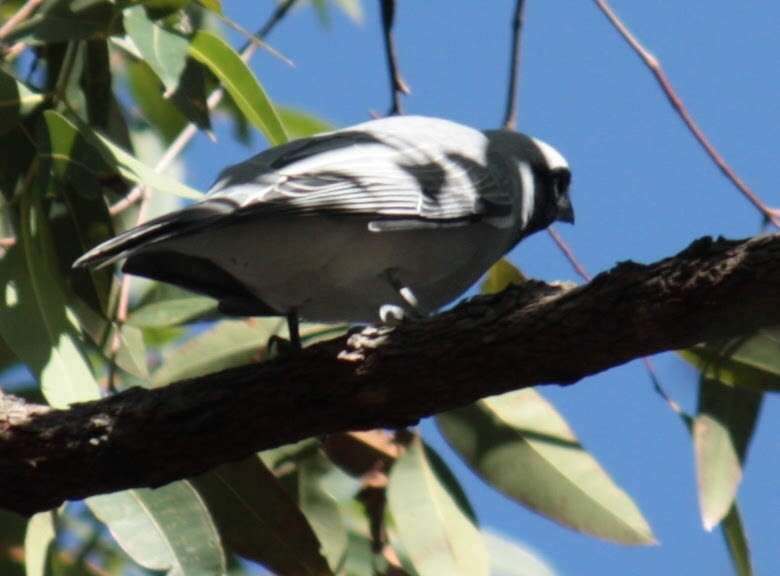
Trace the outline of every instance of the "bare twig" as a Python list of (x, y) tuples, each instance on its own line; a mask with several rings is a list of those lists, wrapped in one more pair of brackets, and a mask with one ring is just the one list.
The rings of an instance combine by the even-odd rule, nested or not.
[(397, 56), (393, 34), (392, 32), (395, 14), (395, 0), (380, 0), (382, 13), (383, 34), (388, 71), (390, 81), (391, 97), (391, 105), (388, 115), (392, 115), (403, 114), (400, 94), (409, 95), (410, 89), (401, 76), (397, 62)]
[(30, 17), (35, 10), (43, 3), (43, 0), (27, 0), (27, 2), (8, 19), (0, 28), (0, 40), (12, 32), (14, 28)]
[(524, 17), (525, 0), (516, 0), (515, 9), (512, 21), (512, 36), (509, 77), (504, 119), (503, 122), (503, 128), (510, 130), (516, 129), (517, 121), (517, 89), (519, 73), (521, 46), (521, 40)]
[(547, 229), (548, 234), (556, 245), (560, 250), (576, 272), (584, 281), (589, 281), (591, 276), (579, 261), (571, 248), (553, 226), (549, 226)]
[(706, 136), (679, 96), (657, 58), (643, 46), (605, 0), (594, 0), (597, 6), (623, 38), (651, 71), (671, 104), (692, 134), (720, 170), (754, 206), (763, 215), (765, 219), (776, 227), (780, 228), (780, 210), (768, 206), (735, 172)]

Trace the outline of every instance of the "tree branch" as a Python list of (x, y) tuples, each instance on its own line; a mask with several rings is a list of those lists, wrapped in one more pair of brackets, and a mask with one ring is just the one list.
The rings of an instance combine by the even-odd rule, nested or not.
[(388, 115), (394, 115), (403, 114), (403, 110), (401, 102), (401, 94), (408, 95), (411, 91), (400, 74), (397, 56), (393, 34), (393, 27), (395, 15), (395, 0), (380, 0), (382, 14), (383, 36), (385, 47), (385, 53), (391, 92), (391, 105)]
[(580, 287), (553, 286), (533, 281), (491, 297), (477, 297), (426, 321), (409, 322), (388, 333), (375, 330), (318, 344), (295, 354), (258, 365), (245, 366), (151, 390), (137, 388), (97, 401), (74, 405), (67, 411), (26, 404), (10, 396), (0, 397), (0, 507), (26, 513), (52, 508), (66, 500), (138, 486), (155, 486), (203, 472), (213, 466), (303, 438), (342, 431), (407, 426), (428, 415), (471, 403), (483, 397), (538, 384), (567, 384), (638, 357), (748, 332), (766, 324), (780, 324), (780, 234), (739, 241), (701, 239), (676, 256), (651, 265), (623, 263)]
[(502, 127), (508, 130), (516, 130), (517, 122), (517, 89), (520, 63), (521, 43), (522, 30), (524, 21), (524, 14), (525, 0), (516, 0), (515, 8), (512, 20), (512, 35), (510, 57), (510, 66), (504, 117)]

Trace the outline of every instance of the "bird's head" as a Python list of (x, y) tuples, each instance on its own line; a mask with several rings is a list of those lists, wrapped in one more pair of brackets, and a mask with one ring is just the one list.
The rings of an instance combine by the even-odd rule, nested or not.
[(489, 141), (489, 155), (493, 169), (498, 171), (498, 179), (510, 185), (514, 192), (516, 222), (522, 237), (548, 226), (557, 220), (574, 224), (574, 211), (569, 195), (569, 187), (571, 180), (571, 173), (567, 162), (560, 152), (550, 145), (540, 140), (516, 132), (504, 130), (485, 131)]

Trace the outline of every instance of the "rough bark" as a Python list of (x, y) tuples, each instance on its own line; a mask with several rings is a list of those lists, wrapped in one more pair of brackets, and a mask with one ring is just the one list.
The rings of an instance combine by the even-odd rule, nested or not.
[(66, 500), (133, 487), (156, 486), (202, 472), (221, 463), (240, 459), (254, 452), (313, 436), (349, 430), (412, 425), (423, 417), (470, 403), (483, 397), (538, 384), (569, 384), (637, 357), (682, 348), (706, 340), (732, 336), (780, 322), (780, 234), (739, 241), (700, 239), (676, 256), (651, 265), (623, 262), (582, 287), (553, 286), (534, 281), (495, 296), (475, 298), (429, 320), (405, 324), (388, 334), (368, 333), (328, 341), (261, 365), (245, 366), (151, 390), (135, 389), (59, 411), (28, 404), (9, 396), (0, 398), (0, 507), (26, 513), (52, 508)]

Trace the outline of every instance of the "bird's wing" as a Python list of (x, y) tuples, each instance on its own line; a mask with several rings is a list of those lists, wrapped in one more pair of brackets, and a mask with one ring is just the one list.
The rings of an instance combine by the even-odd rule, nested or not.
[(222, 206), (213, 205), (214, 209), (223, 209), (230, 205), (235, 216), (331, 214), (357, 214), (370, 215), (378, 228), (386, 220), (390, 228), (450, 225), (484, 219), (497, 224), (509, 218), (512, 205), (511, 192), (498, 178), (485, 159), (486, 153), (481, 141), (473, 137), (469, 148), (448, 149), (440, 140), (403, 135), (374, 134), (351, 129), (292, 143), (229, 168), (221, 174), (206, 205), (221, 201)]

